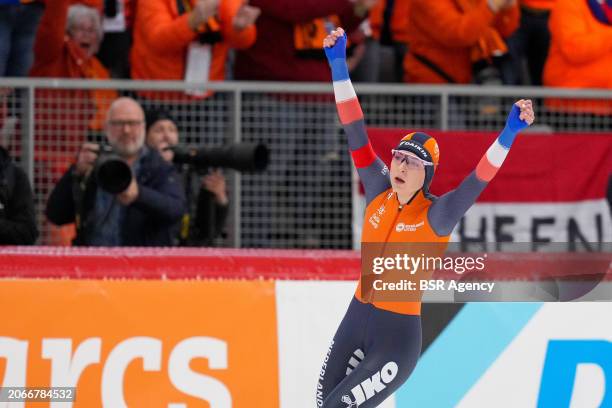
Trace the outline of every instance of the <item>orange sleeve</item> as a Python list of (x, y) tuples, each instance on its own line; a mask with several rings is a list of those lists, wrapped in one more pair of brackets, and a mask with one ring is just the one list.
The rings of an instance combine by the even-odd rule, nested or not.
[(409, 16), (411, 12), (411, 0), (395, 0), (395, 7), (393, 13), (394, 13), (391, 20), (393, 34), (394, 40), (399, 42), (406, 43), (408, 42), (409, 20)]
[(67, 17), (67, 11), (71, 0), (48, 0), (37, 30), (34, 48), (34, 53), (35, 57), (32, 69), (34, 72), (39, 71), (60, 57), (64, 47), (65, 28)]
[(189, 43), (196, 38), (196, 34), (189, 26), (187, 13), (177, 17), (173, 15), (171, 7), (172, 0), (148, 0), (137, 2), (137, 20), (136, 24), (142, 25), (137, 28), (143, 35), (144, 41), (147, 47), (157, 53), (168, 51), (179, 51), (187, 47)]
[(552, 9), (554, 5), (556, 0), (520, 0), (521, 4), (534, 9), (550, 10)]
[(549, 24), (552, 40), (559, 48), (560, 51), (569, 62), (576, 64), (584, 64), (600, 58), (603, 55), (612, 52), (612, 29), (608, 30), (598, 30), (594, 32), (588, 26), (584, 18), (584, 8), (589, 6), (574, 0), (559, 0), (553, 10), (550, 17)]
[(497, 14), (495, 18), (495, 27), (502, 37), (506, 38), (510, 37), (519, 26), (520, 22), (520, 9), (517, 3), (507, 9)]
[(254, 44), (256, 39), (256, 28), (254, 23), (243, 30), (237, 32), (233, 27), (233, 19), (236, 14), (243, 3), (241, 0), (221, 0), (219, 7), (219, 16), (223, 38), (229, 46), (233, 48), (244, 49), (248, 48)]
[(457, 10), (453, 1), (445, 0), (413, 0), (410, 11), (410, 22), (437, 42), (448, 46), (459, 47), (468, 47), (477, 44), (479, 39), (491, 25), (494, 20), (494, 14), (489, 8), (486, 1), (482, 1), (478, 6), (467, 12), (463, 13)]
[(386, 0), (378, 0), (374, 6), (370, 9), (369, 14), (370, 25), (372, 30), (373, 37), (378, 40), (380, 40), (381, 31), (383, 22), (383, 17), (384, 9), (386, 5)]

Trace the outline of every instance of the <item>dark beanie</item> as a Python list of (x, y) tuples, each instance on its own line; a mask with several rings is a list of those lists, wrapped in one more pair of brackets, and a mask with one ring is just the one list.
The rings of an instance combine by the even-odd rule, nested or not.
[(147, 111), (145, 115), (146, 125), (146, 132), (148, 133), (150, 127), (154, 125), (158, 121), (163, 120), (167, 120), (171, 121), (176, 124), (176, 122), (169, 112), (159, 109), (153, 109)]

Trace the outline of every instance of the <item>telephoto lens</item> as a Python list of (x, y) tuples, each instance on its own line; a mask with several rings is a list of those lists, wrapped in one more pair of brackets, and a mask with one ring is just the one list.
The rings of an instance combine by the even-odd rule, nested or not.
[(267, 147), (260, 143), (236, 143), (218, 147), (185, 147), (177, 146), (172, 148), (174, 155), (173, 161), (177, 164), (188, 164), (199, 169), (205, 169), (210, 167), (229, 168), (239, 171), (261, 171), (266, 169), (269, 159), (269, 151)]
[(126, 190), (130, 184), (132, 179), (132, 171), (129, 165), (118, 155), (114, 152), (111, 146), (105, 145), (100, 145), (99, 155), (94, 168), (94, 172), (98, 186), (110, 194), (118, 194)]

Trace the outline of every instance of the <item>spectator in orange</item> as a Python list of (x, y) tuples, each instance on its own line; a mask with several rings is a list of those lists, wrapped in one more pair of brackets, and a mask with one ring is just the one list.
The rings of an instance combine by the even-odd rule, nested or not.
[[(203, 82), (207, 80), (224, 80), (225, 66), (229, 48), (247, 48), (254, 43), (256, 36), (255, 21), (259, 14), (259, 9), (251, 6), (241, 0), (147, 0), (138, 2), (134, 30), (134, 43), (131, 53), (131, 71), (133, 79), (184, 80), (188, 82)], [(148, 98), (158, 98), (167, 99), (169, 94), (160, 95), (150, 92), (141, 94)]]
[[(552, 11), (549, 24), (551, 35), (551, 46), (544, 71), (544, 85), (548, 86), (578, 88), (599, 88), (612, 89), (612, 76), (611, 72), (612, 64), (612, 0), (558, 0)], [(588, 113), (598, 115), (612, 115), (612, 102), (604, 100), (597, 101), (593, 100), (564, 100), (552, 99), (547, 101), (547, 106), (552, 109), (576, 113)]]
[[(35, 55), (34, 63), (29, 76), (40, 77), (73, 78), (90, 79), (108, 79), (110, 75), (94, 55), (98, 50), (103, 37), (100, 16), (97, 9), (83, 4), (74, 4), (70, 7), (72, 0), (47, 0), (47, 5), (36, 36), (34, 51)], [(82, 93), (77, 91), (75, 97), (91, 100), (95, 105), (95, 114), (89, 124), (91, 130), (103, 130), (104, 116), (112, 100), (117, 97), (115, 91), (95, 91)], [(95, 5), (99, 2), (90, 0), (88, 4)]]
[(414, 83), (469, 83), (473, 80), (472, 70), (473, 64), (482, 61), (492, 62), (493, 58), (507, 53), (507, 47), (503, 40), (517, 28), (519, 19), (519, 10), (515, 0), (412, 0), (410, 7), (408, 31), (409, 50), (404, 61), (404, 81)]
[[(557, 0), (519, 0), (521, 15), (519, 28), (516, 31), (508, 40), (508, 45), (514, 65), (514, 69), (517, 73), (515, 85), (527, 84), (540, 86), (542, 83), (542, 75), (550, 44), (550, 32), (548, 26), (550, 12)], [(523, 72), (525, 61), (527, 68), (527, 73)], [(528, 73), (528, 77), (524, 76)]]

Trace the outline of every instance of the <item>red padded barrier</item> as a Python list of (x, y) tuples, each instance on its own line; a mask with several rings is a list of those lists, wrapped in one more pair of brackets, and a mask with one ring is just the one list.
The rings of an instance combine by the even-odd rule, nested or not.
[(359, 278), (360, 262), (358, 253), (351, 251), (329, 250), (288, 250), (254, 249), (186, 248), (93, 248), (59, 247), (0, 247), (0, 277), (41, 278), (58, 278), (62, 277), (92, 279), (113, 278), (158, 279), (162, 278), (175, 279), (214, 278), (233, 279), (281, 279), (304, 280), (315, 279), (338, 280), (355, 280)]
[[(311, 280), (359, 280), (361, 261), (359, 252), (346, 250), (302, 250), (203, 248), (88, 248), (66, 247), (8, 247), (0, 247), (0, 278), (146, 279), (242, 279)], [(604, 252), (591, 253), (488, 253), (484, 271), (477, 274), (481, 278), (504, 280), (534, 280), (559, 277), (597, 275), (598, 279), (612, 280), (612, 254)], [(438, 278), (456, 279), (461, 276), (451, 271), (435, 272)], [(475, 253), (451, 253), (447, 256), (475, 257), (483, 255)]]

